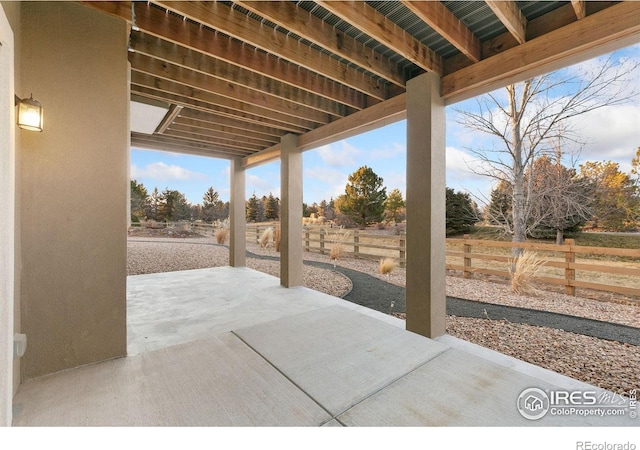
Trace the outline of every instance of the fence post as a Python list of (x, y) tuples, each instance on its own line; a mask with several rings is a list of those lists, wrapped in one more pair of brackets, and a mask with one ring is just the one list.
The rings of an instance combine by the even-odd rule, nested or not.
[(320, 248), (320, 254), (324, 255), (325, 253), (325, 231), (322, 227), (319, 231), (319, 236), (320, 244), (319, 242)]
[(310, 234), (308, 228), (306, 228), (304, 233), (305, 235), (305, 246), (304, 250), (307, 252), (311, 251), (310, 250)]
[(256, 226), (256, 243), (259, 244), (260, 242), (260, 228), (257, 224)]
[(401, 268), (405, 268), (406, 266), (406, 236), (403, 232), (399, 236), (399, 264)]
[(463, 278), (472, 278), (472, 260), (471, 256), (472, 250), (472, 245), (467, 243), (470, 237), (470, 234), (465, 234), (463, 237), (465, 243), (463, 246), (463, 251), (464, 255), (463, 258), (463, 267), (464, 265), (463, 274)]
[(358, 246), (359, 240), (359, 232), (358, 230), (354, 230), (354, 259), (358, 259), (359, 257), (359, 244)]
[(570, 268), (570, 264), (575, 262), (575, 252), (573, 251), (573, 247), (575, 243), (574, 239), (565, 239), (565, 247), (567, 248), (565, 251), (565, 260), (566, 264), (565, 271), (565, 293), (568, 295), (575, 296), (575, 286), (571, 285), (571, 282), (575, 280), (575, 269)]

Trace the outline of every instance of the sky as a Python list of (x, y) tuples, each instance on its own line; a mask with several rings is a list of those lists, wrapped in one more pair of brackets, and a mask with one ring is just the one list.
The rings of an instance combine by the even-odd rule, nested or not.
[[(349, 175), (365, 164), (382, 178), (388, 193), (397, 188), (405, 195), (406, 189), (406, 121), (401, 121), (373, 131), (303, 153), (303, 201), (308, 204), (337, 197), (344, 193)], [(229, 200), (229, 161), (211, 158), (131, 148), (131, 178), (143, 184), (150, 193), (155, 186), (161, 191), (167, 188), (182, 192), (191, 203), (201, 203), (205, 192), (211, 185), (225, 202)], [(576, 155), (573, 162), (576, 168), (581, 162), (611, 160), (620, 164), (621, 171), (630, 172), (631, 160), (640, 144), (640, 96), (624, 104), (599, 109), (580, 116), (569, 125), (585, 145), (568, 145), (568, 153)], [(471, 151), (499, 147), (500, 143), (482, 133), (470, 131), (457, 122), (458, 110), (477, 111), (476, 98), (447, 106), (446, 137), (446, 181), (448, 187), (471, 194), (480, 204), (487, 198), (494, 181), (490, 178), (476, 174), (471, 168), (483, 167), (483, 162)], [(246, 187), (247, 199), (254, 193), (259, 197), (266, 195), (280, 196), (280, 165), (277, 161), (247, 170), (246, 175)], [(640, 44), (616, 52), (611, 55), (626, 65), (640, 64)], [(564, 70), (566, 74), (575, 75), (594, 70), (601, 65), (606, 55)], [(625, 87), (630, 93), (634, 89), (640, 90), (640, 67), (633, 72), (632, 78)], [(494, 95), (503, 95), (504, 90), (497, 90)]]

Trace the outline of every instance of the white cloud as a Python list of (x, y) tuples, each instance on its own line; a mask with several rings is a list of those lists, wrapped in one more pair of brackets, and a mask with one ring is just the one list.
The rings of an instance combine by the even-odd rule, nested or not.
[(577, 118), (571, 124), (578, 134), (578, 138), (587, 142), (580, 153), (580, 160), (609, 160), (630, 161), (635, 154), (636, 149), (640, 146), (640, 105), (635, 104), (612, 106), (592, 111)]
[(372, 161), (381, 160), (398, 158), (402, 157), (405, 160), (406, 150), (406, 146), (399, 143), (394, 142), (382, 148), (376, 149), (366, 153), (368, 160), (374, 160)]
[(207, 175), (197, 172), (175, 165), (169, 165), (163, 162), (154, 162), (140, 168), (135, 164), (131, 164), (131, 178), (134, 179), (143, 178), (166, 182), (178, 180), (182, 181), (187, 180), (207, 180)]
[(318, 154), (324, 163), (332, 167), (350, 167), (356, 164), (356, 158), (363, 152), (345, 141), (338, 142), (340, 143), (326, 145), (317, 149)]

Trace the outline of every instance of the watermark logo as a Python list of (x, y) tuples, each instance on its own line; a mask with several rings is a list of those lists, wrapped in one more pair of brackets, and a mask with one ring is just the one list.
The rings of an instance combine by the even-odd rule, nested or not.
[(560, 416), (597, 416), (601, 417), (610, 416), (622, 416), (626, 415), (631, 419), (635, 419), (637, 415), (637, 392), (635, 388), (625, 396), (604, 391), (600, 392), (585, 390), (568, 391), (564, 390), (544, 390), (533, 387), (521, 392), (517, 399), (517, 409), (522, 416), (529, 420), (539, 420), (547, 415)]
[(517, 402), (517, 408), (521, 415), (527, 419), (532, 420), (537, 420), (543, 417), (549, 412), (550, 402), (548, 395), (542, 390), (538, 388), (527, 388), (519, 396)]

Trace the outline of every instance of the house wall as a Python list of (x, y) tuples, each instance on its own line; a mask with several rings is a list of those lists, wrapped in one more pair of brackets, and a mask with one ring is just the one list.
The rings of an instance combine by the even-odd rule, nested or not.
[(78, 366), (126, 355), (126, 238), (128, 137), (129, 133), (128, 112), (129, 99), (126, 26), (124, 22), (72, 2), (25, 2), (21, 4), (20, 97), (32, 95), (44, 106), (44, 132), (21, 131), (20, 193), (22, 274), (20, 279), (22, 333), (27, 334), (28, 348), (22, 360), (21, 374), (23, 380)]
[(15, 290), (14, 271), (15, 245), (14, 241), (15, 229), (15, 146), (14, 131), (15, 109), (13, 105), (14, 93), (14, 35), (4, 9), (0, 6), (0, 106), (0, 185), (0, 426), (11, 425), (11, 410), (13, 391), (13, 343), (14, 295)]
[[(17, 207), (20, 195), (20, 171), (15, 169), (21, 165), (21, 155), (20, 151), (21, 135), (15, 125), (15, 116), (12, 116), (10, 125), (13, 132), (15, 153), (15, 158), (13, 171), (14, 183), (14, 195), (11, 203), (14, 216), (13, 242), (14, 246), (13, 267), (13, 275), (14, 289), (13, 296), (14, 300), (13, 305), (13, 329), (14, 334), (21, 333), (20, 316), (20, 295), (21, 259), (20, 207)], [(21, 7), (19, 2), (3, 2), (2, 7), (8, 20), (10, 26), (13, 32), (14, 44), (14, 74), (20, 74), (20, 57), (19, 59), (21, 37), (20, 16)], [(15, 394), (20, 382), (20, 358), (14, 356), (13, 361), (13, 391)], [(10, 94), (13, 98), (15, 92), (20, 92), (20, 80), (18, 76), (14, 76), (14, 92)], [(10, 110), (14, 113), (15, 109)]]

